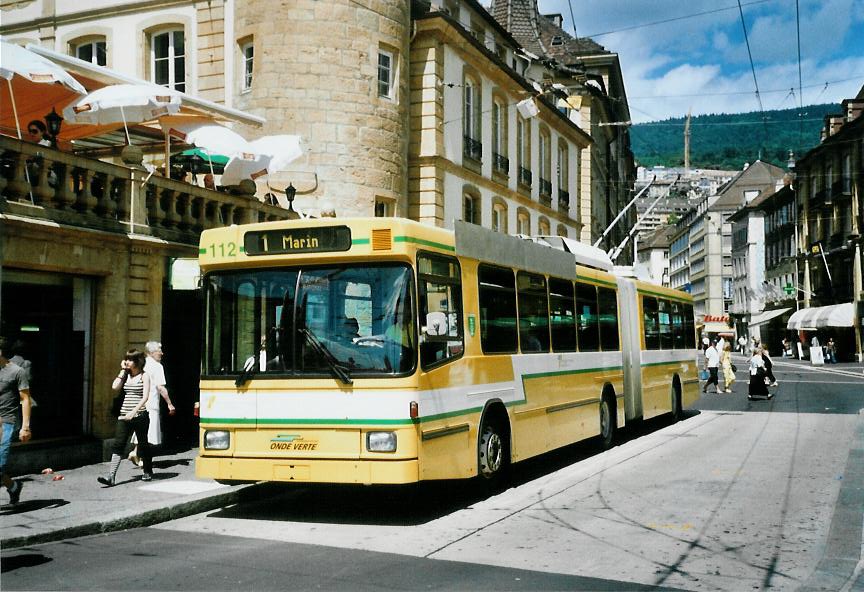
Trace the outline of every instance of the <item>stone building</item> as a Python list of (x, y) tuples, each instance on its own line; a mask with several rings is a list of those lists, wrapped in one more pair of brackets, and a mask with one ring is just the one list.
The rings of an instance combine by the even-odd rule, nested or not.
[(800, 215), (797, 220), (797, 232), (799, 239), (798, 274), (802, 282), (798, 295), (800, 310), (790, 319), (788, 328), (804, 335), (820, 335), (823, 341), (830, 334), (838, 343), (838, 350), (844, 358), (856, 356), (860, 361), (864, 355), (862, 350), (861, 320), (864, 315), (864, 279), (862, 275), (864, 243), (864, 206), (862, 202), (864, 181), (864, 86), (855, 98), (842, 101), (842, 113), (826, 116), (821, 143), (799, 159), (795, 166), (797, 205)]
[[(582, 152), (580, 167), (591, 174), (582, 176), (581, 193), (591, 199), (583, 199), (581, 220), (586, 221), (580, 235), (581, 240), (592, 243), (600, 237), (615, 217), (630, 202), (636, 172), (629, 136), (630, 114), (618, 55), (588, 38), (575, 38), (562, 29), (563, 21), (561, 14), (540, 15), (537, 0), (492, 0), (490, 11), (496, 19), (524, 47), (523, 54), (531, 60), (530, 76), (547, 87), (566, 89), (567, 96), (560, 99), (559, 104), (594, 140), (590, 149)], [(602, 246), (608, 250), (621, 244), (636, 221), (636, 212), (631, 210), (606, 237)], [(616, 264), (632, 264), (632, 250), (625, 249)]]
[[(311, 216), (333, 208), (338, 216), (403, 216), (446, 228), (461, 218), (507, 233), (558, 235), (587, 240), (611, 217), (633, 178), (626, 126), (598, 127), (600, 121), (628, 121), (617, 57), (607, 53), (583, 58), (591, 84), (550, 85), (555, 71), (537, 63), (514, 36), (474, 0), (412, 1), (299, 0), (280, 3), (257, 0), (176, 0), (168, 3), (115, 0), (90, 5), (71, 0), (4, 3), (0, 33), (7, 42), (33, 45), (86, 62), (63, 61), (103, 84), (111, 81), (98, 70), (106, 66), (122, 77), (151, 81), (212, 102), (246, 138), (283, 133), (301, 135), (303, 156), (258, 186), (258, 195), (293, 185), (298, 191), (294, 207)], [(41, 150), (12, 138), (14, 130), (7, 125), (0, 140), (11, 159), (3, 187), (2, 322), (29, 340), (34, 359), (55, 381), (34, 388), (45, 430), (34, 430), (33, 450), (62, 436), (100, 446), (113, 425), (104, 413), (111, 400), (105, 384), (124, 349), (161, 336), (170, 380), (191, 405), (196, 396), (199, 303), (193, 292), (172, 289), (174, 261), (196, 256), (199, 230), (214, 225), (287, 217), (286, 211), (249, 198), (210, 191), (168, 179), (151, 178), (119, 160), (119, 148), (95, 148), (87, 154)], [(38, 155), (48, 168), (67, 171), (75, 190), (59, 196), (42, 187), (31, 201), (22, 170)], [(51, 391), (74, 393), (53, 407)], [(160, 165), (158, 149), (150, 160)]]

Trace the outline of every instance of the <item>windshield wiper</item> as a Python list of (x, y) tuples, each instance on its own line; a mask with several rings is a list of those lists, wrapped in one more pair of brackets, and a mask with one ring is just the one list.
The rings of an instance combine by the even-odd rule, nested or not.
[(340, 364), (327, 347), (323, 345), (314, 333), (308, 328), (305, 327), (300, 329), (306, 340), (312, 347), (314, 351), (324, 359), (334, 375), (345, 384), (354, 384), (346, 368)]
[(257, 364), (254, 356), (250, 356), (246, 361), (242, 372), (235, 381), (235, 386), (240, 387), (253, 377), (257, 371)]

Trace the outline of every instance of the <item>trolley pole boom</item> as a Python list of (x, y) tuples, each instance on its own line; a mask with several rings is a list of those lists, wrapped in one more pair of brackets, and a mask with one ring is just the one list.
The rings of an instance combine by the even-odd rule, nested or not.
[(625, 214), (630, 207), (641, 197), (643, 193), (649, 189), (656, 179), (656, 175), (654, 175), (648, 185), (645, 186), (619, 213), (607, 227), (601, 235), (595, 242), (593, 246), (598, 247), (603, 240), (617, 223)]
[[(623, 250), (626, 245), (639, 229), (640, 221), (638, 218), (636, 222), (622, 242), (615, 248), (609, 252), (610, 259), (614, 262)], [(643, 218), (648, 215), (662, 198), (667, 197), (671, 192), (672, 187), (677, 183), (681, 175), (679, 174), (665, 193), (657, 197), (650, 205), (643, 214)]]

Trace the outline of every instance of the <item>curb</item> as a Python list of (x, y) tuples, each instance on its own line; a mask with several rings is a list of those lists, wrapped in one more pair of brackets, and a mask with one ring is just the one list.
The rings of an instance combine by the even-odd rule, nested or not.
[(47, 532), (2, 540), (2, 546), (5, 550), (93, 535), (149, 526), (181, 518), (231, 505), (259, 497), (272, 487), (269, 482), (259, 482), (249, 485), (242, 485), (231, 491), (190, 500), (163, 507), (130, 514), (103, 521), (97, 521)]

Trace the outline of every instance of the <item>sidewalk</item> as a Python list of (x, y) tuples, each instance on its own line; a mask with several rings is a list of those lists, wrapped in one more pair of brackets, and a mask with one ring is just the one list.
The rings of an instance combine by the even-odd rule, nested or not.
[[(809, 359), (786, 358), (772, 354), (771, 358), (775, 364), (793, 366), (798, 366), (817, 369), (839, 371), (844, 374), (850, 373), (854, 375), (864, 376), (864, 363), (854, 362), (841, 362), (834, 364), (826, 363), (823, 365), (812, 365)], [(748, 360), (751, 356), (744, 356), (739, 353), (733, 352), (733, 358), (737, 358), (743, 360)]]
[(117, 486), (106, 488), (96, 481), (97, 476), (106, 474), (108, 462), (45, 474), (22, 475), (15, 478), (24, 484), (18, 505), (10, 505), (5, 487), (0, 494), (0, 547), (7, 549), (99, 533), (151, 525), (236, 503), (262, 493), (263, 483), (229, 486), (207, 479), (196, 479), (193, 466), (199, 450), (194, 448), (180, 453), (156, 457), (154, 461), (154, 479), (150, 482), (141, 481), (142, 471), (124, 460), (117, 474)]

